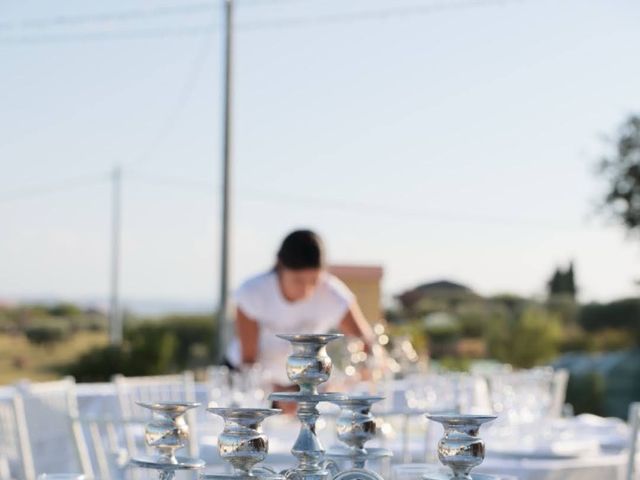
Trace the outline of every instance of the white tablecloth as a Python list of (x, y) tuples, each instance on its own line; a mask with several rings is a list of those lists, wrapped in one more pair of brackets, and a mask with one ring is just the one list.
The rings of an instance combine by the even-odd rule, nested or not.
[[(626, 470), (627, 454), (617, 454), (615, 455), (601, 455), (593, 458), (563, 459), (533, 459), (489, 458), (480, 466), (476, 468), (474, 472), (514, 478), (518, 480), (624, 480)], [(391, 480), (421, 480), (425, 473), (440, 470), (438, 464), (400, 464), (392, 467)]]
[[(623, 480), (626, 467), (627, 455), (623, 453), (604, 454), (574, 459), (528, 459), (508, 457), (492, 456), (490, 442), (488, 442), (488, 455), (484, 464), (476, 470), (480, 473), (511, 475), (523, 480)], [(299, 425), (294, 417), (275, 417), (265, 421), (264, 429), (271, 439), (271, 456), (267, 463), (279, 466), (291, 466), (295, 461), (289, 451), (297, 435)], [(113, 414), (119, 411), (115, 389), (112, 384), (77, 384), (79, 410), (81, 416), (96, 416)], [(204, 411), (201, 407), (198, 411), (198, 433), (201, 455), (215, 469), (219, 469), (220, 461), (216, 451), (216, 436), (222, 429), (222, 421)], [(425, 461), (425, 439), (418, 422), (411, 422), (411, 427), (416, 430), (408, 445), (414, 461)], [(327, 422), (323, 429), (319, 424), (318, 433), (326, 448), (335, 443), (334, 426), (330, 418), (326, 417), (323, 421)], [(427, 443), (431, 447), (427, 457), (434, 463), (428, 467), (432, 470), (436, 465), (433, 450), (442, 431), (440, 426), (433, 425)], [(401, 435), (383, 442), (378, 439), (374, 443), (391, 448), (397, 452), (400, 450)], [(197, 400), (206, 405), (207, 393), (204, 385), (197, 385)], [(392, 472), (391, 480), (414, 480), (406, 476), (395, 479)], [(394, 462), (399, 463), (403, 460), (397, 455)]]
[(512, 475), (521, 480), (624, 480), (628, 455), (626, 453), (610, 455), (604, 454), (596, 456), (572, 459), (518, 459), (512, 458), (488, 457), (482, 465), (476, 470), (480, 473), (503, 474)]

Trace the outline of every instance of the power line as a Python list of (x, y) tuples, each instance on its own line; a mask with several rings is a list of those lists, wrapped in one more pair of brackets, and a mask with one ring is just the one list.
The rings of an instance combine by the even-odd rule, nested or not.
[(220, 187), (221, 185), (203, 180), (170, 176), (159, 175), (155, 173), (149, 174), (145, 172), (134, 170), (129, 170), (129, 174), (133, 180), (141, 181), (148, 184), (153, 185), (165, 186), (193, 191), (194, 189), (203, 192), (214, 194)]
[(206, 58), (210, 51), (212, 43), (208, 36), (204, 35), (199, 49), (198, 49), (190, 67), (181, 90), (173, 107), (169, 112), (149, 146), (139, 155), (139, 157), (128, 164), (125, 164), (125, 168), (133, 165), (137, 165), (148, 160), (157, 148), (173, 131), (178, 124), (178, 121), (185, 107), (189, 101), (201, 75)]
[(202, 2), (175, 6), (156, 7), (152, 9), (135, 9), (86, 15), (60, 15), (53, 17), (24, 19), (16, 22), (4, 22), (0, 23), (0, 31), (19, 28), (26, 29), (38, 29), (62, 26), (78, 26), (90, 24), (130, 21), (162, 17), (194, 14), (213, 11), (217, 6), (213, 1)]
[[(509, 226), (525, 225), (534, 228), (564, 228), (567, 224), (553, 224), (549, 222), (535, 219), (524, 219), (479, 215), (472, 212), (449, 212), (426, 209), (417, 209), (354, 201), (301, 195), (255, 189), (239, 189), (245, 194), (238, 201), (245, 202), (263, 202), (288, 205), (300, 205), (325, 210), (333, 210), (349, 213), (380, 216), (431, 219), (453, 223), (473, 222)], [(58, 192), (67, 191), (94, 185), (111, 182), (111, 172), (101, 174), (65, 179), (37, 186), (0, 192), (0, 203), (26, 198), (39, 197)], [(219, 184), (202, 180), (181, 177), (157, 175), (131, 169), (128, 179), (135, 181), (184, 190), (201, 192), (210, 195), (217, 194), (221, 188)]]
[[(6, 30), (55, 28), (61, 26), (78, 26), (105, 23), (122, 22), (152, 19), (173, 16), (186, 16), (217, 11), (221, 5), (218, 0), (209, 1), (178, 5), (163, 6), (152, 8), (132, 9), (92, 14), (64, 15), (59, 15), (52, 17), (43, 17), (29, 18), (11, 22), (9, 21), (0, 22), (0, 31)], [(301, 3), (307, 0), (243, 0), (237, 4), (243, 7), (258, 7), (271, 6), (280, 4)]]
[[(242, 195), (238, 197), (238, 202), (254, 202), (280, 204), (289, 206), (298, 205), (324, 210), (331, 210), (361, 215), (370, 215), (396, 218), (401, 217), (406, 218), (435, 219), (449, 223), (487, 223), (496, 225), (511, 226), (523, 225), (535, 228), (545, 228), (554, 229), (567, 227), (567, 224), (556, 224), (540, 219), (520, 219), (478, 214), (470, 211), (460, 212), (450, 212), (439, 210), (393, 206), (348, 200), (301, 195), (256, 189), (238, 188)], [(221, 188), (219, 184), (202, 180), (193, 179), (135, 172), (134, 180), (141, 181), (145, 183), (212, 195), (217, 194)]]
[[(313, 25), (340, 24), (349, 24), (363, 21), (382, 20), (402, 17), (430, 15), (449, 11), (462, 10), (505, 5), (512, 3), (521, 2), (526, 0), (463, 0), (457, 1), (449, 0), (434, 4), (424, 5), (405, 5), (380, 9), (318, 15), (314, 16), (285, 17), (264, 21), (238, 22), (237, 29), (243, 31), (292, 28)], [(192, 25), (183, 27), (165, 28), (167, 27), (80, 33), (41, 35), (10, 36), (0, 37), (0, 44), (33, 44), (84, 41), (99, 41), (181, 37), (211, 33), (218, 31), (219, 26), (203, 25)]]
[(348, 24), (362, 21), (381, 20), (398, 17), (421, 16), (455, 10), (463, 10), (482, 7), (504, 5), (508, 3), (520, 2), (524, 0), (473, 0), (453, 1), (449, 0), (429, 5), (409, 5), (372, 10), (366, 10), (342, 13), (333, 13), (315, 16), (304, 16), (284, 18), (268, 21), (247, 22), (239, 24), (238, 28), (244, 30), (257, 30), (277, 28), (288, 28), (312, 25), (341, 24)]
[[(78, 26), (108, 23), (146, 20), (172, 16), (185, 16), (218, 11), (219, 1), (207, 1), (181, 5), (176, 5), (160, 7), (139, 9), (133, 9), (111, 12), (106, 12), (94, 14), (64, 15), (59, 15), (52, 17), (45, 17), (29, 18), (11, 22), (5, 21), (0, 23), (0, 32), (23, 29), (39, 29), (54, 28), (64, 26)], [(300, 3), (306, 0), (244, 0), (238, 3), (243, 7), (255, 7), (272, 6), (277, 4)]]
[(309, 3), (309, 0), (242, 0), (238, 2), (238, 7), (270, 7), (274, 5), (302, 3), (304, 2)]
[(193, 25), (195, 26), (175, 27), (157, 27), (141, 29), (121, 30), (98, 32), (93, 32), (64, 34), (34, 35), (17, 36), (0, 38), (0, 44), (14, 45), (29, 44), (35, 44), (72, 43), (90, 41), (102, 41), (148, 39), (178, 37), (187, 37), (196, 36), (209, 33), (213, 33), (217, 31), (217, 27), (209, 25)]
[(72, 190), (98, 184), (105, 183), (110, 180), (110, 175), (106, 173), (83, 177), (79, 177), (60, 180), (41, 185), (0, 192), (0, 202), (5, 202), (17, 200), (25, 198), (37, 197), (59, 192)]
[(478, 214), (470, 211), (458, 212), (416, 208), (409, 208), (384, 204), (374, 204), (363, 202), (288, 194), (253, 189), (249, 191), (255, 201), (265, 202), (265, 200), (286, 205), (303, 205), (323, 209), (328, 209), (343, 212), (350, 212), (359, 215), (363, 214), (396, 218), (401, 217), (427, 219), (435, 219), (451, 223), (463, 223), (467, 222), (482, 223), (487, 223), (506, 226), (523, 225), (534, 227), (559, 228), (566, 225), (552, 224), (544, 220), (530, 219), (518, 219)]

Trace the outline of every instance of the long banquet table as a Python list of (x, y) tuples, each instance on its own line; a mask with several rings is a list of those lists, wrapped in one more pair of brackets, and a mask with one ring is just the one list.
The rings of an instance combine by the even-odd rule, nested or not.
[[(624, 480), (628, 455), (622, 442), (617, 449), (607, 448), (597, 454), (575, 458), (537, 458), (492, 454), (492, 442), (487, 438), (487, 459), (477, 472), (507, 475), (523, 480)], [(440, 425), (429, 427), (426, 433), (422, 430), (428, 423), (411, 421), (411, 436), (404, 446), (400, 435), (391, 436), (385, 440), (376, 440), (377, 445), (384, 444), (396, 452), (392, 470), (384, 469), (392, 480), (419, 480), (415, 473), (422, 470), (438, 468), (435, 452), (435, 447), (442, 431)], [(90, 384), (77, 384), (77, 394), (80, 417), (99, 417), (103, 415), (114, 416), (119, 410), (115, 386), (110, 383), (94, 383)], [(295, 418), (283, 416), (273, 418), (265, 422), (264, 429), (271, 439), (270, 457), (267, 463), (278, 467), (291, 465), (294, 460), (289, 451), (297, 433), (298, 424)], [(216, 450), (216, 436), (222, 429), (221, 421), (200, 408), (198, 412), (198, 442), (201, 447), (201, 455), (213, 469), (221, 467)], [(318, 433), (325, 446), (329, 446), (335, 442), (330, 414)], [(196, 393), (198, 402), (207, 403), (207, 386), (198, 383)], [(401, 453), (403, 446), (409, 453), (403, 457)], [(427, 463), (404, 465), (408, 461)]]

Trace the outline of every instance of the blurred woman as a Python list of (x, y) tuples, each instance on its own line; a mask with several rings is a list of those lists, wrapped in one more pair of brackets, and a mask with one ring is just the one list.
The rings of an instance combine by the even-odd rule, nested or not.
[(233, 369), (248, 364), (258, 363), (271, 374), (271, 378), (276, 388), (285, 388), (289, 383), (285, 367), (290, 350), (289, 343), (275, 336), (279, 333), (326, 333), (332, 330), (338, 330), (344, 334), (360, 337), (365, 344), (365, 349), (370, 351), (374, 335), (363, 315), (354, 295), (344, 283), (327, 271), (324, 246), (320, 237), (312, 230), (297, 230), (290, 233), (283, 241), (277, 254), (275, 268), (247, 279), (235, 293), (236, 317), (236, 337), (231, 343), (227, 351), (227, 361)]

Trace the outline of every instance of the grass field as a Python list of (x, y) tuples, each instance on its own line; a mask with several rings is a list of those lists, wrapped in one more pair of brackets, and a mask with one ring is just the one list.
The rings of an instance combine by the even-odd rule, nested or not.
[(73, 335), (68, 339), (50, 346), (32, 345), (23, 334), (14, 335), (0, 334), (0, 385), (11, 383), (21, 379), (28, 379), (36, 381), (50, 380), (59, 378), (60, 374), (56, 372), (56, 368), (75, 359), (85, 352), (108, 343), (108, 338), (105, 332), (82, 331)]

